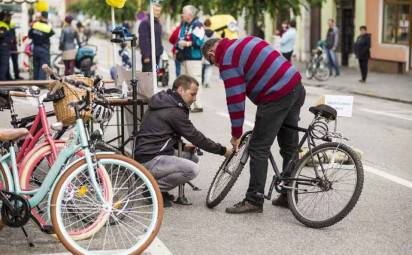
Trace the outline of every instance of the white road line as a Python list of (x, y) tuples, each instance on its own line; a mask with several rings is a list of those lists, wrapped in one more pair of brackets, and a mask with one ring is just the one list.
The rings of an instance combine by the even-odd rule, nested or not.
[(380, 170), (370, 166), (364, 166), (364, 170), (368, 172), (372, 173), (383, 178), (391, 181), (409, 188), (412, 189), (412, 182), (402, 178), (396, 176), (385, 172), (385, 171)]
[(410, 118), (400, 115), (392, 113), (381, 111), (364, 108), (361, 108), (362, 111), (371, 113), (375, 114), (380, 115), (391, 117), (405, 120), (412, 121), (412, 118)]
[[(404, 186), (412, 189), (412, 182), (407, 180), (388, 173), (382, 170), (380, 170), (370, 166), (364, 166), (364, 170), (370, 173), (374, 174), (383, 178), (391, 181)], [(227, 113), (221, 112), (217, 112), (217, 115), (219, 115), (229, 119), (229, 115)], [(251, 127), (255, 126), (253, 125), (255, 124), (250, 121), (245, 120), (245, 124)]]

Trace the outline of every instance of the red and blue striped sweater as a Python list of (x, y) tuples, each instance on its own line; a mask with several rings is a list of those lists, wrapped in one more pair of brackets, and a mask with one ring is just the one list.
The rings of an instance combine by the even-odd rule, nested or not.
[(263, 103), (277, 100), (288, 94), (301, 81), (301, 75), (279, 52), (275, 50), (265, 41), (257, 37), (249, 36), (244, 38), (232, 40), (224, 39), (219, 42), (215, 54), (215, 59), (219, 66), (220, 75), (225, 85), (227, 104), (230, 116), (232, 129), (232, 136), (238, 138), (242, 135), (242, 129), (244, 120), (245, 102), (246, 95), (255, 105)]

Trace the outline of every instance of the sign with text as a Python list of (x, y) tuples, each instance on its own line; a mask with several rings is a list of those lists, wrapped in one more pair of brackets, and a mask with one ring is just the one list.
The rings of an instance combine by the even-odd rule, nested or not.
[(332, 107), (337, 110), (337, 115), (343, 117), (352, 117), (353, 101), (353, 96), (330, 95), (329, 95), (324, 95), (318, 100), (318, 104), (324, 104), (328, 105)]

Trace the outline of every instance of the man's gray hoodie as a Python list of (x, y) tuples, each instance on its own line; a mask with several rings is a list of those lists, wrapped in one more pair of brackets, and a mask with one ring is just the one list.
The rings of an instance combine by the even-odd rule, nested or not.
[(193, 124), (189, 119), (189, 109), (181, 97), (177, 92), (170, 90), (159, 92), (152, 97), (149, 103), (149, 108), (143, 118), (143, 122), (137, 135), (135, 153), (134, 151), (135, 158), (139, 163), (144, 163), (159, 155), (174, 155), (174, 151), (177, 146), (178, 140), (183, 137), (196, 146), (208, 152), (216, 154), (225, 155), (226, 148), (220, 144), (215, 142), (208, 138), (195, 128)]

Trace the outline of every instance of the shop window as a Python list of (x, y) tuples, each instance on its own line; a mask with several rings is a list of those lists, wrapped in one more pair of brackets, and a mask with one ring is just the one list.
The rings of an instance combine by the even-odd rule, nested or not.
[(412, 0), (384, 0), (383, 31), (383, 36), (382, 40), (385, 43), (408, 44), (411, 33), (411, 28), (410, 30), (412, 13), (411, 12), (412, 4)]

